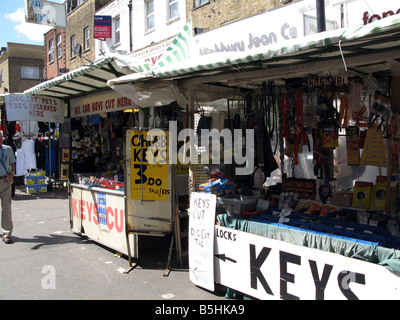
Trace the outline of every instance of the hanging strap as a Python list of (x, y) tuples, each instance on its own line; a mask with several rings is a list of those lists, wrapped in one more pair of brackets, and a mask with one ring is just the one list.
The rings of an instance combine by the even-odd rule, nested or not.
[(349, 108), (349, 106), (348, 97), (343, 95), (343, 96), (340, 97), (340, 101), (341, 103), (340, 108), (339, 119), (337, 123), (341, 128), (344, 128), (348, 126)]

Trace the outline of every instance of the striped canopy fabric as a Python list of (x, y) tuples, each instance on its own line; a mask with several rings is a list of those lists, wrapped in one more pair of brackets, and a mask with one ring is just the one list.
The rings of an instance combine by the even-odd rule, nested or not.
[(25, 91), (24, 94), (32, 95), (37, 94), (55, 97), (63, 99), (68, 99), (82, 96), (104, 90), (110, 90), (107, 86), (107, 81), (116, 77), (120, 77), (133, 72), (138, 72), (136, 66), (140, 63), (131, 57), (117, 54), (113, 54), (88, 65), (84, 66), (35, 86)]
[(162, 78), (207, 71), (234, 66), (241, 66), (258, 62), (267, 62), (273, 60), (277, 60), (286, 61), (290, 59), (306, 61), (308, 57), (305, 54), (312, 56), (316, 54), (321, 56), (325, 53), (334, 50), (337, 56), (344, 54), (340, 49), (346, 50), (347, 45), (349, 48), (349, 54), (354, 54), (356, 48), (361, 56), (365, 47), (379, 44), (382, 48), (382, 41), (376, 41), (381, 38), (384, 42), (383, 46), (389, 49), (399, 47), (400, 15), (395, 15), (369, 24), (365, 26), (352, 27), (347, 29), (339, 29), (307, 36), (301, 39), (293, 39), (289, 45), (272, 47), (268, 50), (253, 54), (243, 56), (240, 52), (231, 52), (228, 56), (226, 53), (220, 54), (213, 54), (211, 59), (210, 55), (197, 57), (182, 61), (178, 64), (170, 64), (151, 70), (156, 77)]
[(74, 98), (110, 89), (107, 85), (107, 81), (127, 75), (146, 72), (152, 72), (152, 70), (166, 68), (179, 63), (190, 58), (190, 53), (192, 34), (192, 27), (191, 18), (174, 39), (156, 65), (152, 66), (150, 64), (144, 63), (127, 55), (112, 54), (89, 65), (82, 67), (40, 84), (25, 91), (24, 94), (32, 95), (37, 94), (67, 99)]
[(146, 63), (141, 65), (135, 66), (136, 72), (143, 72), (150, 71), (158, 69), (166, 68), (170, 66), (175, 66), (183, 61), (190, 59), (190, 54), (192, 34), (192, 23), (190, 18), (188, 22), (184, 27), (181, 32), (179, 32), (165, 52), (154, 66)]

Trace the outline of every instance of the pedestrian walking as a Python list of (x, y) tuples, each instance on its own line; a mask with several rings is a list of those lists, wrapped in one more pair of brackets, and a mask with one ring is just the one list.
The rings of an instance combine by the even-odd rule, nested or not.
[(12, 242), (11, 234), (13, 229), (12, 214), (11, 206), (12, 198), (12, 188), (13, 178), (15, 174), (15, 165), (16, 159), (13, 150), (10, 146), (2, 144), (4, 140), (2, 132), (0, 134), (0, 196), (2, 211), (1, 219), (1, 223), (3, 242), (7, 244), (13, 243)]

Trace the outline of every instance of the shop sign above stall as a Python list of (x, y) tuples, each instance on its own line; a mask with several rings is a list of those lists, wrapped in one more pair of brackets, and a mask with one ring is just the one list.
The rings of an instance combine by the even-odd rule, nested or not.
[(94, 94), (70, 100), (70, 113), (72, 118), (86, 116), (96, 114), (100, 114), (119, 111), (135, 107), (133, 103), (130, 99), (125, 97), (114, 91), (109, 91), (109, 92)]
[(134, 52), (134, 53), (130, 54), (132, 57), (137, 59), (152, 66), (156, 65), (156, 64), (163, 55), (172, 42), (171, 38), (170, 40), (163, 41), (154, 45)]
[[(202, 33), (194, 37), (194, 54), (200, 56), (217, 53), (221, 54), (223, 53), (227, 54), (234, 52), (253, 53), (259, 51), (267, 50), (273, 45), (279, 44), (283, 46), (289, 41), (295, 39), (300, 39), (307, 35), (317, 33), (316, 26), (316, 19), (315, 0), (311, 1), (299, 1), (284, 7), (274, 10), (268, 11), (259, 15), (246, 19), (215, 29), (210, 32)], [(340, 8), (334, 6), (327, 0), (325, 7), (328, 31), (340, 28)]]
[(25, 21), (29, 23), (42, 24), (42, 25), (55, 26), (66, 28), (66, 8), (64, 4), (47, 1), (39, 0), (25, 0)]
[(26, 120), (57, 123), (64, 123), (65, 120), (64, 115), (64, 104), (62, 100), (43, 96), (36, 96), (17, 94), (19, 95), (6, 95), (5, 98), (7, 117), (7, 121), (19, 121)]
[(259, 299), (312, 300), (356, 300), (395, 299), (399, 298), (400, 282), (400, 277), (382, 266), (324, 251), (300, 246), (220, 226), (215, 226), (215, 281), (223, 285)]
[[(298, 40), (317, 33), (317, 17), (315, 0), (305, 0), (294, 2), (267, 12), (220, 27), (208, 32), (200, 33), (193, 38), (193, 56), (215, 54), (224, 55), (228, 58), (234, 53), (241, 52), (247, 54), (266, 52), (271, 48), (278, 46), (282, 47), (294, 40)], [(328, 31), (336, 29), (364, 25), (400, 13), (400, 9), (394, 5), (394, 1), (384, 0), (380, 1), (368, 0), (350, 1), (342, 10), (340, 5), (343, 1), (325, 1), (326, 26)]]

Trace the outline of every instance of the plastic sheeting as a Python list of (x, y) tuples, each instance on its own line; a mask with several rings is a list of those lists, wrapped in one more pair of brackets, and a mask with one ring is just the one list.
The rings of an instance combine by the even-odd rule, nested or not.
[(226, 227), (277, 240), (283, 241), (297, 245), (342, 255), (348, 257), (357, 259), (381, 265), (385, 267), (390, 271), (400, 273), (400, 251), (386, 248), (375, 245), (333, 237), (328, 234), (324, 234), (302, 230), (297, 228), (288, 228), (284, 226), (272, 225), (241, 219), (234, 218), (225, 214), (216, 216), (220, 225)]

